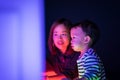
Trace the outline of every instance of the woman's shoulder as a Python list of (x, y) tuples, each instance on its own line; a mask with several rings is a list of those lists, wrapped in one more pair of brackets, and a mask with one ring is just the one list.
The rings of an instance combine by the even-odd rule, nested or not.
[(71, 54), (78, 56), (80, 55), (80, 52), (73, 51), (73, 53)]
[(73, 58), (78, 59), (80, 55), (80, 53), (78, 52), (73, 51), (73, 53), (69, 55), (72, 59)]

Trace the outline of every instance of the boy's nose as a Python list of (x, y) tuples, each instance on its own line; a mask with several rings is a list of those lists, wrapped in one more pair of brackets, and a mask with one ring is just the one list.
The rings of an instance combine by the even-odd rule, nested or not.
[(71, 45), (73, 42), (73, 40), (71, 40)]

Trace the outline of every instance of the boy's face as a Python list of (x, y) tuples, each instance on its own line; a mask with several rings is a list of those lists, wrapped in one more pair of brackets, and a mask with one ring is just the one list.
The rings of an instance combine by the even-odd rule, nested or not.
[(84, 46), (85, 35), (86, 37), (85, 31), (84, 33), (81, 27), (77, 27), (77, 26), (74, 28), (72, 28), (70, 33), (71, 35), (72, 40), (71, 41), (71, 45), (73, 50), (76, 51), (81, 51), (81, 50)]

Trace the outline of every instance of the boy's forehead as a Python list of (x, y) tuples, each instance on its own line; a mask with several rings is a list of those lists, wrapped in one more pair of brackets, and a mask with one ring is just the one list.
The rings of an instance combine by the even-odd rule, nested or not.
[(77, 26), (75, 28), (74, 26), (71, 30), (71, 32), (75, 32), (78, 33), (82, 31), (82, 28)]
[(73, 27), (71, 30), (71, 34), (78, 35), (80, 35), (85, 34), (82, 29), (81, 27)]

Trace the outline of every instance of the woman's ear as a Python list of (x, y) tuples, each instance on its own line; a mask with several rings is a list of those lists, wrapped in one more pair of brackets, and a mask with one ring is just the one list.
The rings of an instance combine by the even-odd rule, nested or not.
[(90, 43), (90, 39), (91, 40), (90, 36), (85, 36), (84, 39), (84, 43)]

